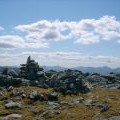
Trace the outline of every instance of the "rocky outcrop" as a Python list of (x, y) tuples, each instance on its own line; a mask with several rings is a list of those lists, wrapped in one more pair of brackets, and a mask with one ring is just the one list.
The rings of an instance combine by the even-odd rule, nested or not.
[(12, 76), (0, 74), (0, 86), (3, 86), (7, 87), (13, 85), (11, 86), (20, 85), (22, 82), (23, 81), (19, 78), (13, 78)]

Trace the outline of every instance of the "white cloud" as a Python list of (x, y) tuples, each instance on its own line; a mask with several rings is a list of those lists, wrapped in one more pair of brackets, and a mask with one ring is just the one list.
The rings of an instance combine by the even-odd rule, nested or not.
[[(52, 41), (53, 42), (57, 42), (65, 40), (69, 40), (72, 39), (73, 41), (73, 43), (80, 44), (96, 44), (104, 40), (109, 41), (116, 40), (119, 44), (120, 38), (120, 21), (116, 20), (117, 19), (113, 16), (104, 16), (98, 19), (83, 19), (79, 21), (63, 21), (57, 20), (53, 21), (47, 20), (41, 20), (37, 22), (31, 24), (23, 25), (18, 25), (13, 29), (15, 30), (14, 33), (16, 35), (4, 35), (0, 36), (0, 48), (42, 48), (49, 47)], [(0, 27), (0, 30), (2, 30), (5, 28)]]
[(24, 37), (28, 40), (42, 43), (50, 43), (50, 41), (59, 41), (64, 40), (73, 39), (75, 43), (84, 44), (93, 44), (98, 43), (102, 40), (119, 40), (120, 38), (120, 21), (117, 21), (115, 17), (113, 16), (104, 16), (98, 19), (83, 19), (79, 21), (61, 21), (57, 20), (53, 21), (46, 20), (42, 20), (32, 24), (24, 25), (19, 25), (14, 28), (22, 32), (26, 32), (28, 34)]
[(100, 41), (100, 37), (99, 36), (94, 34), (95, 33), (85, 32), (83, 33), (85, 34), (81, 34), (79, 39), (76, 40), (75, 43), (88, 44), (94, 44), (99, 42)]
[(13, 48), (22, 47), (20, 48), (24, 47), (24, 40), (20, 37), (16, 35), (7, 35), (3, 36), (0, 36), (0, 48)]
[(48, 43), (40, 43), (39, 41), (39, 44), (35, 42), (28, 42), (23, 38), (17, 35), (3, 35), (5, 36), (0, 36), (0, 48), (41, 48), (49, 46), (48, 45)]

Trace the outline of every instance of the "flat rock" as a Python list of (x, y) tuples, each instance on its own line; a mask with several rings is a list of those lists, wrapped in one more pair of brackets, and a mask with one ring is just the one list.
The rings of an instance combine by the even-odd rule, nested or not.
[(108, 120), (120, 120), (120, 116), (114, 116), (107, 119)]
[(6, 104), (5, 103), (5, 108), (8, 109), (21, 108), (22, 106), (22, 104), (20, 103), (14, 102), (10, 102)]
[(8, 115), (4, 117), (0, 117), (0, 120), (22, 120), (22, 115), (20, 114), (12, 114)]

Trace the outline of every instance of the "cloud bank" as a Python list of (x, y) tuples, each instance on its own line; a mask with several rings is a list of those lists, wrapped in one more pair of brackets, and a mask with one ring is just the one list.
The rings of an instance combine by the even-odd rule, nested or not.
[(105, 66), (114, 67), (114, 68), (119, 66), (120, 64), (120, 57), (107, 56), (99, 55), (94, 56), (90, 55), (86, 55), (78, 52), (63, 52), (57, 51), (59, 52), (24, 52), (17, 54), (10, 54), (6, 53), (4, 54), (0, 54), (0, 64), (3, 65), (20, 65), (21, 63), (25, 63), (27, 58), (29, 55), (34, 59), (39, 62), (40, 65), (44, 65), (53, 66), (57, 65), (65, 67), (69, 67), (84, 66), (91, 67)]

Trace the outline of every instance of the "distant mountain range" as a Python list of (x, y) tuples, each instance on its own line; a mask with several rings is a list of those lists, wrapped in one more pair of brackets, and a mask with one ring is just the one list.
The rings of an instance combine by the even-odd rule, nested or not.
[[(109, 67), (103, 66), (105, 67), (86, 67), (78, 66), (80, 67), (69, 68), (70, 69), (75, 70), (79, 70), (85, 73), (87, 72), (94, 73), (103, 73), (101, 74), (113, 72), (118, 73), (120, 73), (120, 68), (114, 68), (114, 69)], [(68, 68), (66, 68), (59, 66), (43, 66), (44, 70), (46, 71), (50, 70), (61, 71), (68, 69)]]
[[(71, 68), (67, 68), (59, 66), (42, 66), (45, 71), (53, 70), (56, 71), (63, 71), (69, 69), (75, 70), (79, 70), (85, 73), (87, 72), (92, 73), (99, 73), (103, 74), (112, 72), (116, 73), (120, 73), (120, 68), (112, 68), (104, 66), (105, 67), (82, 67), (82, 66)], [(4, 68), (8, 67), (9, 69), (13, 69), (18, 71), (19, 69), (19, 67), (15, 66), (0, 66), (0, 72), (4, 70)]]
[(107, 73), (113, 72), (116, 73), (120, 73), (120, 68), (111, 68), (106, 66), (102, 67), (84, 67), (80, 66), (80, 67), (71, 68), (75, 70), (76, 69), (77, 70), (81, 70), (83, 72), (98, 73), (104, 73), (102, 74)]

